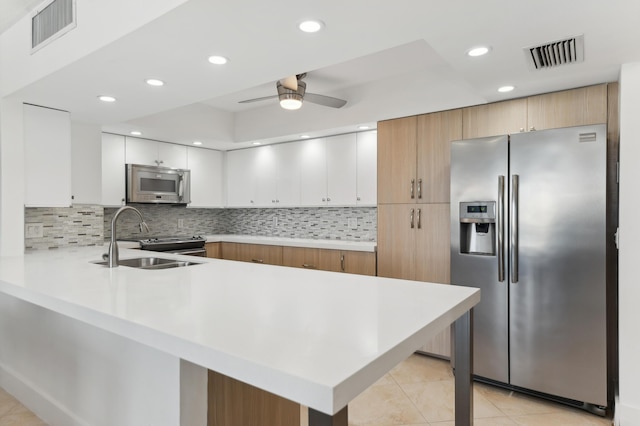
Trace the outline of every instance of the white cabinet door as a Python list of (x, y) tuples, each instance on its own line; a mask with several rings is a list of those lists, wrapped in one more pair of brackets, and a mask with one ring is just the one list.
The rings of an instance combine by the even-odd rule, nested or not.
[(29, 207), (67, 207), (72, 204), (71, 159), (71, 127), (70, 116), (68, 112), (24, 104), (24, 127), (25, 163), (25, 205)]
[(262, 147), (250, 149), (251, 155), (250, 162), (247, 166), (247, 173), (253, 173), (254, 189), (253, 205), (257, 207), (275, 207), (277, 198), (276, 187), (276, 154), (273, 146), (262, 146)]
[(158, 156), (159, 165), (163, 167), (167, 167), (181, 169), (187, 169), (187, 146), (169, 143), (157, 142)]
[(245, 149), (227, 152), (227, 205), (230, 207), (254, 207), (254, 174), (252, 168), (252, 162), (253, 156), (252, 149)]
[(126, 191), (125, 180), (126, 173), (125, 160), (125, 136), (103, 133), (102, 136), (102, 204), (105, 206), (120, 206), (125, 204), (125, 195)]
[(300, 166), (301, 206), (321, 206), (326, 205), (327, 189), (327, 173), (326, 150), (326, 143), (324, 138), (312, 139), (300, 142)]
[(356, 134), (347, 134), (326, 138), (326, 148), (327, 156), (326, 160), (327, 168), (327, 204), (343, 206), (352, 205), (356, 204)]
[(377, 203), (377, 131), (357, 133), (357, 181), (356, 185), (357, 191), (357, 205), (375, 206)]
[(157, 142), (151, 140), (129, 137), (125, 137), (126, 159), (126, 163), (131, 164), (153, 165), (154, 166), (158, 165), (158, 151)]
[(98, 205), (102, 203), (102, 135), (101, 126), (96, 124), (72, 123), (71, 128), (72, 197), (73, 204), (85, 204)]
[(223, 153), (219, 151), (192, 147), (187, 147), (187, 167), (191, 172), (191, 202), (188, 207), (224, 207), (223, 194)]
[(273, 146), (276, 159), (276, 207), (295, 207), (300, 205), (300, 162), (299, 160), (301, 151), (299, 143), (286, 143)]
[(182, 145), (167, 143), (144, 139), (131, 137), (126, 137), (126, 163), (133, 164), (139, 164), (166, 167), (185, 169), (187, 166), (187, 147)]

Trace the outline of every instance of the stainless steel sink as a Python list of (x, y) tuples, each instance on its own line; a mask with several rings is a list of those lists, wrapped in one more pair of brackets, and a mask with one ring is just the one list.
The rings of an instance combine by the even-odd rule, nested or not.
[[(142, 258), (120, 259), (118, 263), (121, 266), (125, 266), (142, 269), (164, 269), (189, 266), (193, 265), (202, 264), (199, 262), (195, 262), (155, 257), (140, 257)], [(92, 262), (100, 265), (107, 265), (107, 261), (99, 261), (97, 262)]]

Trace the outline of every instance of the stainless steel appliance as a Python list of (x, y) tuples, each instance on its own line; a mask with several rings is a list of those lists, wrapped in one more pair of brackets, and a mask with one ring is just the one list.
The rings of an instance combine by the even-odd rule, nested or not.
[(126, 169), (126, 201), (129, 203), (155, 203), (190, 204), (190, 170), (185, 170), (154, 166), (131, 164), (127, 164)]
[(458, 141), (451, 143), (451, 280), (453, 284), (481, 287), (481, 301), (474, 311), (474, 373), (478, 378), (498, 382), (512, 387), (562, 398), (567, 402), (598, 412), (607, 406), (607, 334), (605, 239), (606, 177), (606, 126), (594, 125)]
[(147, 250), (177, 254), (206, 257), (205, 245), (206, 241), (203, 237), (197, 236), (191, 237), (165, 237), (140, 240), (140, 245), (142, 250)]

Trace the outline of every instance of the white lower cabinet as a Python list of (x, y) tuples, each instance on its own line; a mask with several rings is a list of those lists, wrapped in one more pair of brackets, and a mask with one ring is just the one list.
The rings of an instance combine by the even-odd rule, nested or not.
[(23, 108), (25, 167), (25, 207), (69, 207), (72, 203), (71, 122), (69, 112), (25, 104)]
[(191, 172), (191, 202), (188, 207), (224, 207), (223, 181), (224, 163), (224, 155), (221, 151), (191, 147), (187, 147), (187, 167)]

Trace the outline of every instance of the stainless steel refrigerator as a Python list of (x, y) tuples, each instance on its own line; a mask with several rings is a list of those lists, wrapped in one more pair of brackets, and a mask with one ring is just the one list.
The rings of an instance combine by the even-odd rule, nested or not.
[(603, 124), (523, 133), (451, 142), (451, 283), (481, 288), (481, 301), (474, 311), (474, 373), (477, 377), (602, 408), (607, 406), (606, 265), (605, 259), (606, 191), (606, 128)]

